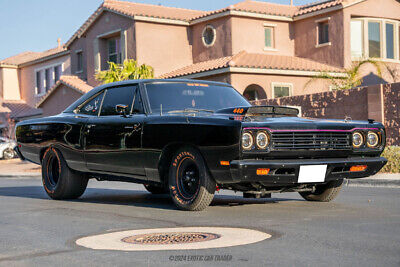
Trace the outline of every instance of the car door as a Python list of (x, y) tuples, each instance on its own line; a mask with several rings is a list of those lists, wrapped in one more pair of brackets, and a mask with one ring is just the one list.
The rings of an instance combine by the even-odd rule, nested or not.
[[(137, 85), (125, 85), (106, 89), (99, 116), (89, 118), (85, 131), (85, 157), (87, 166), (89, 170), (117, 174), (127, 174), (145, 176), (141, 151), (141, 139), (144, 116), (139, 90)], [(126, 114), (119, 114), (116, 107), (121, 105), (126, 106)]]

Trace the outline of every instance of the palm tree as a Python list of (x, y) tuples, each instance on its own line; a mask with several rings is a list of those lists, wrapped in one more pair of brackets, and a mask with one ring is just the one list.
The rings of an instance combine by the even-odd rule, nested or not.
[(95, 77), (98, 80), (104, 83), (104, 84), (119, 81), (134, 79), (145, 79), (154, 78), (154, 70), (151, 66), (144, 64), (138, 65), (137, 61), (133, 60), (134, 59), (124, 60), (123, 64), (117, 64), (113, 62), (108, 62), (109, 68), (108, 70), (98, 72)]
[(361, 67), (366, 64), (372, 64), (376, 68), (378, 77), (382, 79), (382, 71), (381, 64), (376, 61), (369, 59), (365, 59), (355, 63), (355, 65), (348, 69), (345, 69), (344, 73), (345, 73), (344, 77), (336, 77), (329, 74), (330, 73), (323, 72), (309, 80), (304, 87), (305, 89), (309, 85), (314, 81), (320, 79), (325, 79), (330, 80), (335, 89), (341, 90), (350, 89), (361, 85), (363, 81), (363, 77), (361, 77), (360, 70)]

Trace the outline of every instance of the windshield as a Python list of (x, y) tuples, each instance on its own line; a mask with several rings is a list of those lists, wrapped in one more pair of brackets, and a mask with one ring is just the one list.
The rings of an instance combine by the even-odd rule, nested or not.
[(158, 113), (162, 110), (163, 113), (180, 110), (214, 111), (226, 108), (243, 106), (247, 107), (252, 105), (247, 100), (231, 87), (201, 83), (185, 83), (181, 82), (173, 83), (167, 82), (169, 83), (159, 83), (147, 84), (146, 87), (152, 113)]

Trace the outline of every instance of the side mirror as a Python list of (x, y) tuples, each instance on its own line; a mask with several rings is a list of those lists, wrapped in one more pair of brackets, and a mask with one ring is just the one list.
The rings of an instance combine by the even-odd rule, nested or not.
[(126, 117), (127, 116), (127, 112), (128, 106), (123, 104), (117, 104), (115, 107), (117, 113), (121, 115), (122, 116)]

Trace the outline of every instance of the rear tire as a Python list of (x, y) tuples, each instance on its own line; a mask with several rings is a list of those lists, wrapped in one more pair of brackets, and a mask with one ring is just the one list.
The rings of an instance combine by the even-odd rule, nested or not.
[(334, 180), (322, 185), (317, 185), (316, 188), (315, 192), (299, 192), (299, 193), (305, 200), (310, 201), (329, 202), (335, 199), (339, 193), (343, 183), (343, 179), (338, 179), (340, 180)]
[(149, 185), (144, 184), (145, 189), (149, 192), (153, 194), (167, 194), (169, 192), (167, 188), (161, 186)]
[(169, 188), (172, 199), (176, 206), (181, 210), (196, 211), (200, 211), (209, 206), (213, 199), (216, 188), (216, 183), (212, 178), (204, 161), (200, 153), (196, 150), (190, 147), (183, 147), (176, 152), (171, 163), (169, 173)]
[(83, 174), (75, 171), (69, 168), (66, 163), (61, 153), (57, 150), (53, 148), (48, 148), (45, 153), (42, 162), (42, 180), (44, 188), (46, 192), (50, 198), (59, 200), (66, 199), (74, 199), (78, 198), (85, 192), (88, 182), (88, 178)]

